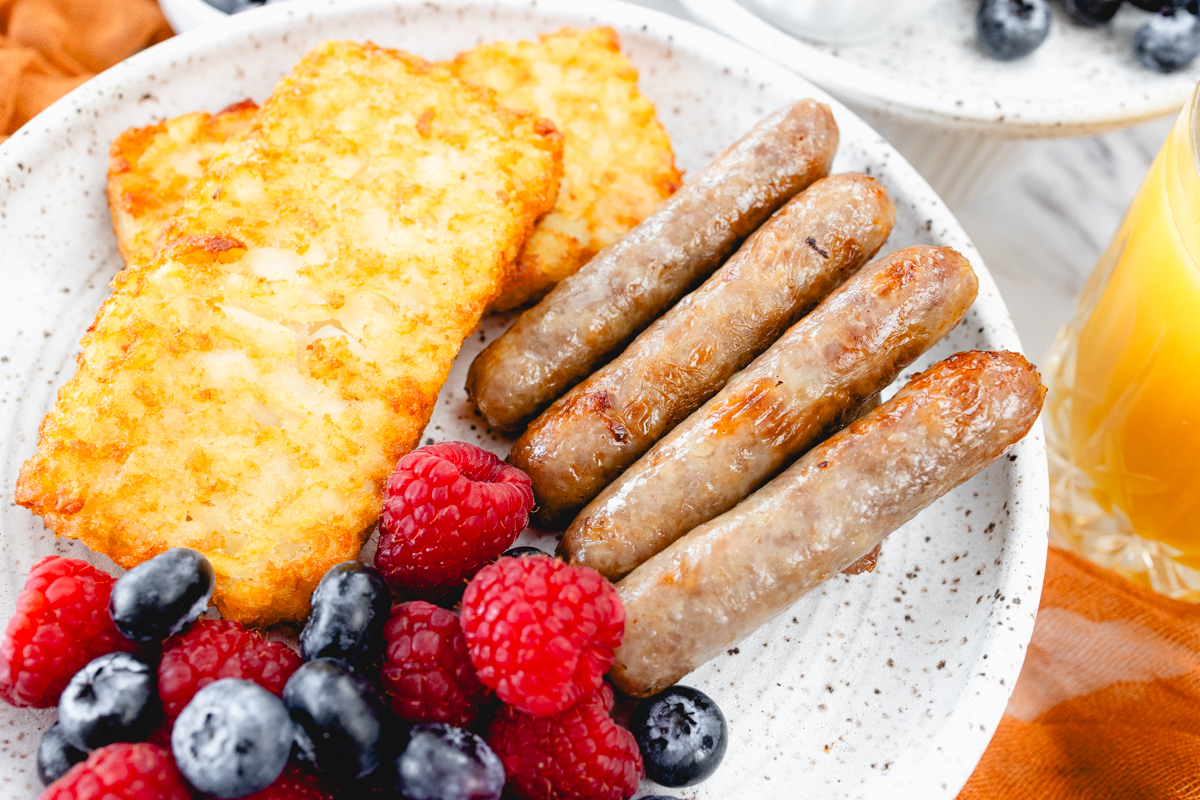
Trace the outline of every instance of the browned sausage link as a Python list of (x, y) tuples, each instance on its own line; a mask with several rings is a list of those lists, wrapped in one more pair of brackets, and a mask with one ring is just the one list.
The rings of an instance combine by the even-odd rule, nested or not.
[(620, 349), (711, 272), (779, 206), (828, 172), (837, 147), (838, 131), (829, 107), (806, 99), (771, 114), (690, 181), (624, 238), (599, 253), (576, 274), (560, 282), (539, 304), (525, 312), (505, 334), (491, 343), (471, 364), (466, 390), (489, 425), (500, 430), (517, 430)]
[(574, 563), (593, 567), (611, 579), (621, 577), (690, 530), (733, 507), (802, 452), (849, 422), (862, 402), (893, 380), (901, 370), (951, 330), (974, 300), (978, 283), (968, 260), (950, 248), (916, 247), (894, 253), (867, 266), (785, 333), (783, 337), (604, 490), (571, 524), (560, 545), (560, 554)]
[(896, 211), (881, 184), (862, 174), (841, 174), (819, 180), (771, 216), (709, 280), (646, 330), (618, 357), (561, 398), (532, 424), (513, 448), (508, 461), (530, 474), (538, 506), (536, 521), (545, 528), (570, 519), (636, 459), (722, 387), (735, 374), (872, 257), (889, 237)]
[(828, 578), (848, 566), (939, 497), (973, 476), (1028, 432), (1039, 413), (1045, 391), (1033, 366), (1014, 353), (966, 352), (951, 357), (910, 381), (894, 398), (816, 448), (738, 507), (689, 533), (617, 584), (629, 621), (610, 676), (620, 690), (640, 697), (668, 687), (723, 649), (732, 646)]

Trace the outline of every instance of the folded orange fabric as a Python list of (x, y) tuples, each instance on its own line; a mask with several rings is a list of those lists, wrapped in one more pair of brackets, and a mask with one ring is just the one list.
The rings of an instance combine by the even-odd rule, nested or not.
[(169, 37), (172, 33), (155, 0), (0, 0), (0, 142), (5, 139), (45, 107), (91, 77), (145, 47)]
[(1034, 633), (1016, 689), (987, 752), (958, 800), (1064, 800), (1200, 799), (1200, 607), (1167, 599), (1066, 551), (1050, 547), (1044, 591)]

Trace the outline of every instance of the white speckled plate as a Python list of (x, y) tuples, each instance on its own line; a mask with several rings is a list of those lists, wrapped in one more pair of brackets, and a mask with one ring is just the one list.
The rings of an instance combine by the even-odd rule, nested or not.
[[(769, 111), (797, 97), (825, 95), (796, 75), (726, 39), (677, 19), (609, 0), (578, 4), (567, 0), (431, 3), (389, 0), (294, 0), (196, 30), (132, 58), (77, 90), (31, 122), (0, 148), (0, 262), (7, 282), (0, 309), (0, 621), (9, 618), (26, 571), (38, 557), (58, 551), (112, 566), (70, 541), (55, 541), (38, 519), (11, 501), (19, 466), (34, 450), (38, 423), (72, 369), (77, 344), (121, 266), (103, 197), (108, 143), (125, 128), (197, 109), (215, 110), (247, 96), (261, 100), (304, 51), (327, 37), (365, 38), (440, 59), (488, 39), (528, 37), (566, 25), (614, 25), (674, 141), (681, 167), (696, 171)], [(833, 580), (775, 622), (686, 679), (714, 696), (730, 720), (731, 741), (724, 764), (709, 782), (669, 793), (686, 798), (761, 798), (954, 797), (992, 736), (1023, 661), (1039, 599), (1045, 556), (1047, 483), (1040, 427), (1007, 456), (887, 540), (875, 574)], [(980, 274), (980, 296), (965, 320), (921, 365), (963, 348), (1020, 348), (1006, 309), (976, 250), (942, 203), (914, 171), (853, 114), (833, 103), (843, 135), (837, 170), (867, 170), (887, 184), (898, 207), (898, 224), (887, 249), (925, 243), (954, 246), (969, 256)], [(34, 750), (53, 713), (2, 708), (0, 712), (0, 796), (22, 800), (38, 795)], [(489, 434), (471, 413), (462, 387), (468, 362), (509, 320), (492, 319), (470, 338), (439, 400), (427, 437), (472, 440), (504, 454), (510, 443)]]
[(933, 127), (969, 130), (1006, 138), (1041, 138), (1096, 134), (1179, 111), (1200, 78), (1200, 59), (1178, 74), (1162, 75), (1143, 68), (1134, 60), (1132, 34), (1152, 16), (1126, 4), (1110, 25), (1090, 29), (1072, 22), (1058, 2), (1052, 2), (1052, 29), (1046, 42), (1028, 58), (1003, 63), (986, 57), (976, 44), (974, 17), (979, 0), (941, 0), (915, 23), (895, 28), (878, 41), (849, 45), (818, 44), (798, 39), (765, 21), (734, 0), (679, 0), (695, 18), (791, 68), (858, 108)]

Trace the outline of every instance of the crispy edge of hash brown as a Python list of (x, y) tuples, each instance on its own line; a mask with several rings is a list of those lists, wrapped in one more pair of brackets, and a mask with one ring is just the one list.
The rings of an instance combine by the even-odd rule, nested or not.
[(522, 250), (514, 273), (492, 310), (506, 310), (536, 301), (559, 281), (574, 273), (600, 250), (616, 242), (680, 187), (683, 175), (676, 169), (671, 144), (651, 102), (638, 90), (638, 73), (621, 51), (619, 35), (609, 27), (583, 29), (564, 28), (537, 41), (487, 43), (458, 55), (451, 65), (455, 75), (496, 91), (499, 102), (517, 109), (526, 109), (551, 120), (564, 136), (564, 179), (554, 210), (540, 223)]
[(127, 264), (150, 261), (159, 243), (165, 224), (181, 207), (193, 182), (201, 178), (210, 161), (224, 150), (228, 140), (246, 132), (258, 117), (258, 107), (253, 101), (245, 100), (213, 114), (193, 112), (148, 126), (129, 129), (115, 139), (110, 148), (107, 197), (120, 253)]
[[(153, 259), (122, 269), (83, 342), (76, 371), (41, 424), (38, 452), (22, 467), (15, 500), (40, 515), (53, 532), (78, 539), (129, 568), (173, 546), (192, 546), (209, 556), (219, 576), (215, 603), (225, 617), (256, 625), (298, 620), (307, 612), (311, 591), (330, 566), (355, 557), (381, 511), (381, 492), (397, 458), (417, 443), (458, 349), (502, 284), (529, 230), (553, 205), (561, 175), (562, 138), (547, 121), (500, 106), (490, 93), (416, 57), (368, 45), (334, 42), (316, 47), (280, 82), (252, 129), (211, 162), (207, 176), (194, 184)], [(313, 395), (363, 403), (350, 416), (367, 422), (349, 431), (341, 417), (305, 434), (314, 452), (345, 451), (329, 477), (309, 450), (298, 453), (303, 483), (279, 482), (293, 499), (266, 506), (254, 503), (298, 435), (239, 411), (236, 402), (256, 403), (276, 370), (290, 381), (298, 360)], [(266, 334), (238, 320), (281, 310), (311, 326), (339, 321), (352, 331), (290, 345), (271, 342), (269, 317), (255, 322)], [(258, 378), (241, 380), (237, 395), (206, 386), (209, 352), (244, 356), (259, 368)], [(379, 331), (353, 327), (346, 315), (359, 296), (383, 293), (401, 287), (386, 298), (390, 312), (369, 320)], [(405, 183), (421, 157), (450, 151), (461, 155), (463, 174), (435, 157), (444, 182)], [(314, 294), (300, 278), (273, 284), (260, 270), (278, 271), (281, 258), (327, 292)], [(191, 518), (195, 512), (251, 521), (220, 533)], [(441, 241), (431, 256), (405, 245), (430, 225)], [(321, 487), (340, 489), (344, 510), (320, 515)], [(217, 450), (195, 432), (242, 437), (248, 445)], [(309, 179), (361, 168), (365, 152), (367, 172), (323, 185)], [(337, 229), (330, 256), (308, 259), (332, 227)], [(378, 73), (421, 83), (409, 92), (371, 77)], [(268, 408), (268, 413), (300, 413), (300, 426), (316, 425), (301, 406)], [(351, 347), (354, 336), (381, 358), (365, 362)], [(478, 206), (461, 203), (457, 180), (471, 193)], [(352, 118), (385, 107), (367, 126)], [(490, 161), (471, 154), (486, 147), (500, 155)], [(305, 550), (303, 559), (279, 554), (295, 545)], [(260, 469), (242, 474), (226, 467), (245, 463)], [(231, 534), (238, 539), (233, 555), (224, 552)], [(417, 277), (438, 290), (420, 294)], [(257, 550), (242, 556), (246, 537)], [(323, 73), (335, 89), (319, 89)], [(340, 281), (359, 292), (342, 295)], [(199, 369), (170, 371), (189, 362)], [(352, 470), (341, 462), (358, 457)]]

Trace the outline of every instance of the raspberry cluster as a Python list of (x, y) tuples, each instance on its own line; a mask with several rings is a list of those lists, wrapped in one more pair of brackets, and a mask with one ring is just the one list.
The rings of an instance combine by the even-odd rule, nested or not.
[[(566, 565), (541, 553), (500, 556), (526, 526), (533, 496), (527, 476), (472, 445), (452, 443), (423, 448), (402, 459), (388, 485), (378, 563), (391, 584), (412, 593), (436, 595), (465, 584), (460, 615), (420, 599), (394, 604), (382, 630), (364, 621), (364, 604), (387, 610), (389, 588), (373, 567), (349, 561), (329, 570), (327, 592), (312, 598), (331, 646), (303, 655), (232, 620), (196, 618), (211, 594), (212, 566), (195, 551), (168, 551), (159, 570), (148, 561), (120, 582), (82, 561), (51, 556), (34, 565), (0, 645), (0, 697), (17, 706), (60, 706), (60, 722), (43, 742), (38, 768), (48, 786), (41, 800), (81, 800), (99, 798), (186, 800), (206, 793), (257, 800), (332, 800), (329, 786), (341, 762), (383, 761), (383, 750), (363, 738), (353, 758), (327, 759), (324, 743), (370, 730), (363, 717), (338, 722), (338, 715), (357, 702), (367, 715), (389, 714), (413, 730), (402, 752), (388, 755), (391, 778), (356, 781), (357, 791), (387, 795), (402, 784), (429, 798), (457, 797), (462, 787), (489, 785), (498, 800), (501, 788), (529, 800), (623, 800), (633, 795), (645, 771), (636, 740), (611, 718), (613, 691), (603, 680), (624, 633), (624, 611), (615, 589), (594, 570)], [(228, 771), (212, 779), (196, 758), (228, 734), (221, 697), (242, 697), (240, 712), (265, 721), (278, 706), (280, 732), (292, 716), (303, 765), (288, 760), (293, 746), (289, 733), (270, 770), (256, 784)], [(110, 738), (81, 740), (73, 726), (88, 714), (67, 713), (65, 703), (89, 703), (106, 691), (118, 693), (99, 700), (126, 704), (150, 724), (105, 732)], [(99, 681), (107, 674), (138, 682), (151, 699), (78, 681)], [(237, 760), (260, 744), (248, 738), (229, 759), (230, 769), (263, 765)], [(159, 653), (146, 630), (180, 631), (163, 642), (157, 663), (145, 659)], [(358, 696), (329, 707), (327, 697), (347, 690)], [(320, 654), (341, 651), (366, 654), (356, 662)], [(157, 607), (142, 603), (146, 588), (163, 599)], [(127, 633), (148, 642), (142, 647), (119, 634), (114, 617)], [(231, 776), (236, 790), (212, 789)], [(185, 582), (178, 579), (180, 563), (192, 570)]]

